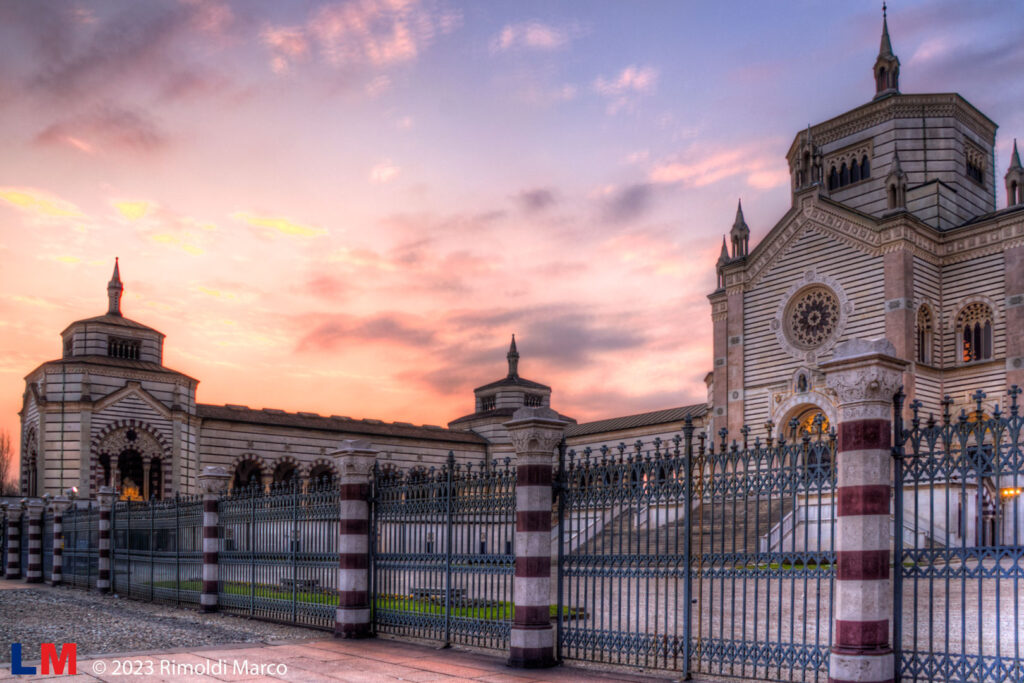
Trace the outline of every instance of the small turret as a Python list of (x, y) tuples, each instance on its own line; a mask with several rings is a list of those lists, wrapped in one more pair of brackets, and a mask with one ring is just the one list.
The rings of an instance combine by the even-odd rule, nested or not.
[(887, 197), (887, 210), (892, 211), (902, 210), (906, 208), (906, 194), (907, 182), (906, 175), (902, 170), (898, 154), (898, 150), (894, 150), (893, 159), (885, 182)]
[(108, 284), (108, 308), (107, 315), (122, 316), (120, 308), (120, 302), (123, 291), (123, 285), (120, 278), (119, 269), (119, 260), (115, 257), (115, 265), (111, 279)]
[(1015, 138), (1011, 158), (1010, 165), (1005, 176), (1007, 203), (1008, 207), (1024, 205), (1024, 166), (1022, 166), (1016, 140)]
[(518, 368), (519, 354), (517, 350), (514, 333), (513, 335), (507, 355), (508, 365), (508, 378), (518, 378)]
[(883, 2), (883, 25), (879, 53), (873, 69), (876, 86), (876, 92), (875, 99), (891, 94), (899, 94), (898, 80), (900, 63), (893, 51), (888, 29), (886, 6)]
[(738, 200), (736, 215), (733, 226), (730, 233), (732, 244), (732, 257), (735, 259), (747, 256), (749, 249), (749, 236), (750, 232), (743, 215), (741, 201)]

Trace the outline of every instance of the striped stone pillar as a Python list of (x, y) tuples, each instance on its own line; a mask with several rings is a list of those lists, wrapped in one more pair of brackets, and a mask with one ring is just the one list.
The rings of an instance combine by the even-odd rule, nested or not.
[(111, 512), (114, 500), (113, 489), (107, 485), (99, 488), (97, 497), (99, 506), (98, 535), (98, 574), (96, 587), (99, 592), (104, 593), (110, 591), (110, 576), (111, 562), (110, 558), (111, 542)]
[(515, 449), (517, 477), (516, 496), (515, 572), (513, 583), (514, 618), (510, 639), (509, 666), (521, 668), (540, 668), (554, 665), (554, 634), (550, 614), (552, 580), (551, 575), (552, 486), (555, 457), (554, 452), (562, 438), (566, 422), (560, 419), (557, 413), (547, 407), (525, 407), (517, 410), (505, 425)]
[(206, 466), (198, 476), (199, 487), (203, 498), (203, 551), (202, 590), (200, 597), (200, 604), (202, 612), (212, 612), (217, 610), (219, 586), (218, 567), (219, 560), (218, 507), (220, 497), (226, 490), (232, 475), (222, 466)]
[(44, 502), (40, 499), (33, 499), (26, 502), (26, 513), (28, 517), (28, 565), (24, 573), (26, 583), (42, 583), (43, 579), (42, 566), (42, 517), (45, 507)]
[(836, 507), (836, 573), (835, 626), (830, 661), (830, 681), (837, 683), (852, 681), (880, 683), (894, 680), (894, 662), (890, 639), (893, 599), (890, 573), (891, 555), (890, 507), (893, 398), (901, 383), (905, 362), (896, 358), (893, 345), (885, 339), (853, 339), (838, 344), (832, 359), (820, 366), (825, 371), (828, 386), (835, 391), (838, 407), (838, 437)]
[(334, 632), (335, 636), (345, 638), (363, 638), (371, 635), (371, 617), (369, 587), (369, 508), (371, 472), (378, 453), (367, 440), (345, 440), (338, 451), (332, 454), (340, 474), (339, 573), (338, 583), (339, 599)]
[(24, 512), (22, 506), (18, 504), (13, 504), (7, 507), (7, 531), (8, 539), (5, 578), (9, 580), (21, 578), (20, 563), (20, 524), (21, 516)]
[(51, 577), (51, 584), (55, 586), (62, 584), (63, 548), (63, 517), (64, 511), (70, 507), (70, 499), (64, 495), (57, 495), (53, 501), (53, 512), (54, 516), (53, 527), (53, 559)]

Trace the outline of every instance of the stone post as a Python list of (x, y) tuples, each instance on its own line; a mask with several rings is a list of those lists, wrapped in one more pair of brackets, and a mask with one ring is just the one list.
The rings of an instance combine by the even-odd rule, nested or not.
[(893, 397), (901, 383), (905, 362), (897, 358), (891, 341), (880, 339), (853, 339), (837, 344), (832, 360), (821, 364), (829, 387), (836, 392), (838, 408), (838, 436), (836, 506), (836, 576), (835, 627), (830, 660), (830, 680), (837, 683), (851, 681), (880, 683), (894, 680), (894, 656), (889, 637), (893, 603), (890, 571), (891, 557), (890, 506)]
[(212, 612), (217, 610), (219, 586), (218, 566), (219, 560), (218, 513), (218, 505), (220, 497), (226, 490), (232, 475), (222, 466), (206, 466), (198, 476), (198, 482), (203, 501), (203, 551), (202, 592), (200, 596), (201, 612)]
[(26, 583), (42, 583), (43, 579), (42, 570), (42, 517), (45, 507), (44, 502), (40, 499), (32, 499), (26, 502), (26, 509), (28, 517), (28, 565), (23, 572)]
[(71, 503), (69, 498), (65, 495), (57, 495), (53, 501), (53, 512), (54, 516), (53, 529), (53, 558), (51, 578), (52, 585), (56, 586), (62, 584), (63, 527), (62, 529), (64, 511), (69, 508)]
[(21, 578), (20, 563), (20, 520), (23, 510), (19, 504), (12, 504), (7, 509), (7, 531), (8, 539), (5, 578), (9, 580)]
[(110, 577), (111, 561), (110, 557), (111, 543), (111, 512), (114, 500), (113, 489), (107, 485), (99, 488), (97, 497), (99, 505), (98, 533), (99, 537), (98, 558), (98, 575), (96, 587), (99, 592), (104, 593), (110, 591)]
[(378, 453), (367, 440), (345, 440), (338, 451), (332, 454), (339, 474), (340, 502), (339, 535), (339, 576), (338, 580), (339, 598), (334, 635), (343, 638), (364, 638), (371, 635), (371, 616), (369, 586), (369, 510), (371, 472)]
[(551, 583), (552, 482), (556, 448), (562, 439), (566, 422), (560, 419), (557, 413), (547, 407), (525, 407), (517, 410), (505, 425), (515, 449), (517, 477), (516, 498), (515, 572), (513, 585), (514, 619), (510, 639), (509, 666), (520, 668), (542, 668), (556, 665), (554, 654), (554, 632), (550, 618)]

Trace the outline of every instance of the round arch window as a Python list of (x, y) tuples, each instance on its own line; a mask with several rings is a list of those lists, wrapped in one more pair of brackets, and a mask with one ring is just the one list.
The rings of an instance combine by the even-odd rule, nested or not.
[(786, 307), (785, 316), (785, 329), (790, 342), (796, 347), (803, 350), (813, 350), (831, 340), (837, 331), (840, 318), (840, 300), (830, 288), (818, 285), (807, 288), (797, 293)]

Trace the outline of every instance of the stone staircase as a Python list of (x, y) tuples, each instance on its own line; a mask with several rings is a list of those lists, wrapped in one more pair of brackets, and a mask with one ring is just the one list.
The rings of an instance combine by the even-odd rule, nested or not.
[[(609, 510), (611, 521), (596, 530), (577, 548), (566, 548), (571, 554), (600, 555), (642, 554), (647, 555), (671, 555), (684, 553), (685, 524), (682, 507), (636, 506), (617, 506)], [(760, 539), (780, 521), (783, 513), (783, 503), (780, 499), (718, 502), (713, 505), (699, 503), (694, 506), (691, 553), (695, 556), (702, 550), (704, 554), (738, 553), (757, 553)]]

